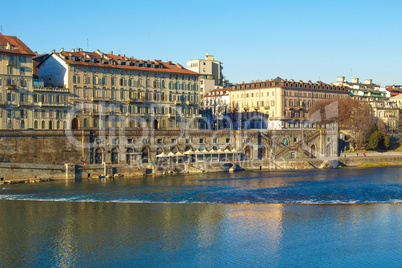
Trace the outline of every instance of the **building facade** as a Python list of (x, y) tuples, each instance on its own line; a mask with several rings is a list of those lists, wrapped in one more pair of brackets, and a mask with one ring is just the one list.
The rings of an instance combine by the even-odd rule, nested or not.
[(66, 51), (62, 49), (58, 52), (54, 51), (38, 65), (39, 71), (39, 78), (43, 81), (45, 86), (67, 89), (70, 93), (69, 104), (75, 110), (68, 122), (73, 129), (84, 128), (107, 128), (122, 127), (138, 129), (142, 128), (172, 130), (185, 128), (192, 129), (198, 128), (199, 100), (199, 74), (186, 69), (180, 65), (170, 62), (163, 62), (159, 60), (149, 61), (138, 60), (124, 55), (115, 55), (111, 52), (106, 54), (98, 50), (94, 52), (86, 52), (81, 49)]
[(398, 96), (398, 95), (402, 94), (402, 85), (392, 85), (390, 86), (386, 86), (385, 89), (390, 93), (390, 97)]
[(0, 129), (24, 129), (33, 127), (33, 111), (34, 107), (33, 103), (32, 82), (32, 72), (33, 68), (32, 57), (35, 56), (34, 52), (19, 39), (14, 36), (7, 36), (0, 33)]
[[(238, 119), (234, 118), (240, 125), (243, 129), (251, 118), (254, 122), (255, 128), (281, 129), (285, 127), (286, 121), (293, 120), (307, 120), (310, 108), (315, 101), (349, 96), (349, 90), (345, 87), (325, 84), (320, 81), (315, 83), (310, 81), (306, 82), (301, 81), (297, 82), (293, 80), (284, 80), (279, 77), (275, 79), (233, 85), (232, 90), (229, 91), (231, 104), (231, 112), (240, 115)], [(268, 125), (263, 124), (266, 119), (269, 120)]]
[(205, 59), (200, 59), (187, 61), (187, 69), (193, 71), (202, 75), (200, 78), (200, 91), (201, 97), (205, 96), (216, 87), (223, 87), (225, 83), (225, 80), (222, 74), (222, 70), (223, 68), (221, 62), (214, 59), (214, 56), (206, 54)]

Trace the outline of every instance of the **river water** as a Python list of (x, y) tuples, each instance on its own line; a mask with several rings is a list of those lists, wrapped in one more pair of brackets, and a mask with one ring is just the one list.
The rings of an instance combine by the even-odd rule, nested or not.
[(283, 172), (261, 172), (215, 173), (197, 175), (149, 177), (138, 179), (125, 179), (73, 182), (56, 182), (36, 184), (5, 185), (0, 187), (0, 267), (269, 267), (400, 267), (402, 260), (402, 166), (387, 168), (314, 170)]

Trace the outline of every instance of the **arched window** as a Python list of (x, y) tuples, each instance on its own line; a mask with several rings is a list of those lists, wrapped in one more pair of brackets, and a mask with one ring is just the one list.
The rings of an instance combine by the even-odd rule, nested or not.
[(118, 162), (118, 150), (119, 149), (115, 148), (113, 150), (112, 148), (111, 157), (111, 161), (113, 164), (117, 164)]
[(42, 129), (45, 129), (45, 121), (43, 119), (42, 124)]
[(285, 137), (283, 140), (283, 145), (288, 146), (289, 144), (287, 139)]
[(34, 128), (37, 129), (38, 127), (38, 122), (36, 119), (34, 122)]
[(164, 90), (165, 86), (165, 82), (166, 81), (162, 80), (162, 87)]
[(95, 155), (95, 164), (101, 164), (103, 159), (103, 156), (102, 149), (98, 148), (97, 150), (96, 148)]

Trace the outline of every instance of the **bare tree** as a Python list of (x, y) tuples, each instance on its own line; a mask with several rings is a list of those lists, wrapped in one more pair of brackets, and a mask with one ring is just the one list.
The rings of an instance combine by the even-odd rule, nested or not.
[[(355, 146), (359, 149), (363, 148), (366, 146), (369, 135), (375, 125), (376, 121), (370, 105), (366, 102), (350, 98), (337, 98), (335, 99), (331, 99), (314, 102), (310, 110), (310, 115), (315, 114), (319, 111), (321, 120), (319, 123), (337, 122), (340, 129), (345, 129), (353, 131)], [(333, 109), (337, 109), (336, 113)]]

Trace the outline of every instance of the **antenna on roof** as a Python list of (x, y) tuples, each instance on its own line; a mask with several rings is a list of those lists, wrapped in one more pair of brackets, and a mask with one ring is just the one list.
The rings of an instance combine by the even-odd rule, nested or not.
[(3, 27), (2, 24), (0, 28), (2, 29), (0, 29), (0, 33), (3, 33)]

